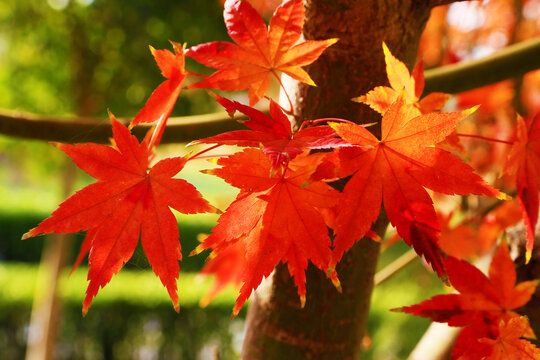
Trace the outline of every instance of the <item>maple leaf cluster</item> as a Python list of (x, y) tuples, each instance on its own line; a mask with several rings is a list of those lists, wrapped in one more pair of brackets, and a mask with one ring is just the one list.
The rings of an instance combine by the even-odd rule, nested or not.
[[(174, 51), (150, 49), (162, 74), (167, 79), (156, 88), (128, 129), (112, 116), (113, 144), (108, 146), (94, 144), (56, 145), (97, 181), (68, 198), (50, 217), (25, 234), (23, 239), (45, 233), (88, 231), (74, 267), (89, 253), (88, 287), (82, 309), (85, 315), (99, 289), (105, 286), (131, 257), (140, 238), (145, 253), (154, 271), (167, 289), (175, 308), (179, 310), (177, 282), (181, 257), (178, 227), (171, 208), (185, 214), (217, 212), (192, 185), (181, 179), (173, 178), (195, 156), (164, 159), (151, 166), (155, 148), (159, 143), (167, 122), (188, 74), (185, 68), (185, 54), (219, 71), (199, 82), (192, 84), (189, 88), (215, 88), (225, 90), (248, 89), (251, 106), (261, 100), (268, 90), (272, 76), (278, 79), (277, 70), (308, 84), (315, 85), (303, 67), (315, 61), (325, 49), (338, 40), (304, 41), (299, 43), (304, 19), (303, 4), (298, 0), (286, 1), (276, 9), (268, 27), (248, 2), (229, 0), (225, 4), (224, 18), (230, 36), (237, 44), (216, 42), (195, 46), (186, 50), (179, 44), (172, 42)], [(212, 235), (201, 245), (201, 249), (212, 247), (220, 259), (227, 256), (228, 246), (245, 250), (241, 273), (242, 291), (234, 310), (236, 314), (250, 294), (281, 260), (287, 263), (302, 296), (305, 292), (305, 270), (309, 261), (326, 271), (331, 261), (331, 242), (327, 228), (330, 216), (322, 216), (319, 211), (337, 206), (339, 193), (323, 181), (309, 179), (324, 158), (324, 154), (308, 155), (310, 149), (326, 149), (346, 145), (329, 126), (324, 125), (293, 132), (288, 117), (280, 106), (271, 101), (269, 116), (248, 106), (215, 95), (217, 99), (230, 113), (238, 110), (252, 118), (244, 124), (252, 130), (226, 133), (198, 142), (245, 146), (256, 148), (219, 160), (222, 169), (207, 171), (242, 189), (237, 199), (222, 216)], [(156, 123), (141, 143), (130, 133), (130, 129), (141, 123)], [(336, 272), (329, 272), (330, 279), (339, 287)]]
[(535, 292), (538, 281), (527, 281), (516, 284), (516, 270), (505, 243), (498, 247), (489, 269), (489, 278), (475, 267), (465, 261), (449, 257), (444, 262), (452, 285), (460, 294), (437, 295), (416, 305), (409, 306), (393, 310), (430, 318), (432, 321), (446, 323), (451, 326), (463, 327), (452, 352), (452, 359), (539, 359), (540, 350), (520, 337), (536, 338), (527, 319), (519, 315), (514, 310), (526, 304)]
[[(382, 210), (401, 238), (421, 256), (442, 279), (448, 279), (461, 294), (437, 297), (424, 303), (400, 310), (458, 326), (469, 326), (463, 333), (471, 335), (458, 343), (462, 358), (467, 359), (470, 339), (483, 355), (500, 352), (511, 342), (530, 355), (538, 351), (519, 337), (531, 335), (528, 322), (512, 311), (528, 301), (537, 283), (527, 282), (515, 286), (515, 271), (505, 246), (499, 247), (492, 264), (489, 279), (468, 263), (448, 255), (455, 255), (443, 240), (449, 238), (448, 221), (440, 222), (429, 191), (451, 195), (482, 195), (504, 199), (505, 195), (488, 184), (454, 153), (445, 148), (457, 142), (456, 126), (475, 112), (476, 107), (450, 113), (440, 112), (450, 96), (436, 92), (422, 98), (424, 83), (423, 64), (419, 63), (411, 74), (403, 63), (394, 57), (383, 42), (383, 48), (390, 87), (380, 86), (354, 100), (364, 103), (381, 114), (381, 138), (377, 138), (367, 128), (344, 119), (302, 119), (292, 126), (291, 119), (300, 119), (289, 99), (289, 110), (270, 99), (268, 114), (252, 107), (266, 96), (273, 77), (283, 87), (278, 72), (310, 85), (315, 85), (303, 66), (311, 64), (338, 39), (300, 41), (304, 18), (303, 1), (287, 0), (277, 7), (267, 27), (262, 18), (247, 1), (226, 0), (224, 18), (228, 33), (235, 43), (213, 42), (186, 48), (172, 42), (174, 51), (150, 49), (165, 80), (158, 86), (128, 129), (112, 116), (113, 146), (92, 144), (56, 145), (97, 181), (71, 196), (47, 219), (22, 237), (26, 238), (46, 233), (88, 231), (75, 266), (89, 253), (88, 286), (82, 312), (87, 312), (92, 300), (130, 258), (140, 238), (145, 253), (154, 271), (166, 288), (177, 312), (179, 308), (177, 281), (181, 257), (178, 227), (172, 209), (187, 214), (219, 211), (207, 202), (192, 184), (175, 177), (187, 163), (200, 155), (164, 159), (152, 165), (154, 154), (187, 75), (184, 56), (188, 56), (217, 71), (186, 88), (209, 88), (227, 91), (248, 90), (249, 106), (210, 92), (231, 116), (238, 110), (250, 119), (243, 122), (247, 129), (224, 133), (192, 142), (197, 144), (232, 145), (246, 148), (236, 153), (216, 159), (218, 167), (204, 172), (219, 177), (240, 190), (236, 198), (222, 214), (211, 234), (194, 250), (194, 254), (211, 248), (212, 254), (203, 273), (217, 273), (217, 283), (202, 301), (204, 305), (231, 280), (241, 287), (232, 314), (237, 314), (251, 294), (280, 262), (286, 265), (298, 290), (300, 307), (306, 302), (306, 270), (309, 262), (324, 272), (337, 290), (342, 291), (336, 267), (344, 254), (362, 237), (379, 238), (370, 229)], [(519, 120), (505, 172), (516, 177), (519, 198), (527, 229), (527, 253), (530, 258), (538, 212), (538, 192), (540, 188), (540, 125), (539, 116)], [(141, 143), (131, 134), (130, 128), (141, 123), (156, 123)], [(489, 248), (505, 226), (491, 227)], [(350, 177), (341, 192), (331, 182)]]

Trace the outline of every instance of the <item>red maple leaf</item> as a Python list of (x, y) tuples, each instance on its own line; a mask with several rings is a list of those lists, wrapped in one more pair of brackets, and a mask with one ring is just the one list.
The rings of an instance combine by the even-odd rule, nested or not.
[(186, 76), (184, 55), (184, 51), (182, 45), (172, 42), (175, 54), (168, 50), (157, 50), (150, 46), (150, 49), (163, 76), (167, 79), (156, 88), (145, 105), (134, 119), (131, 125), (136, 125), (140, 123), (150, 123), (164, 119), (166, 120), (170, 115), (182, 87), (183, 82)]
[(167, 80), (163, 82), (156, 88), (139, 113), (133, 120), (130, 127), (134, 126), (140, 123), (148, 123), (157, 122), (154, 130), (150, 137), (149, 144), (150, 148), (159, 143), (167, 121), (177, 100), (186, 76), (185, 65), (184, 50), (181, 45), (171, 41), (174, 49), (174, 54), (168, 50), (156, 50), (150, 46), (150, 49), (162, 74)]
[[(253, 290), (258, 287), (263, 277), (268, 276), (279, 262), (287, 263), (290, 274), (293, 276), (303, 306), (305, 299), (305, 271), (309, 260), (321, 270), (328, 270), (331, 257), (331, 243), (325, 219), (319, 209), (331, 208), (339, 203), (339, 193), (323, 181), (310, 181), (311, 175), (323, 158), (324, 154), (300, 155), (271, 175), (271, 162), (263, 152), (257, 149), (248, 149), (217, 161), (221, 168), (206, 171), (222, 178), (231, 185), (241, 189), (236, 199), (221, 216), (211, 235), (198, 247), (197, 252), (209, 248), (214, 249), (218, 254), (239, 241), (243, 242), (246, 250), (242, 287), (232, 314), (237, 314)], [(329, 274), (336, 285), (337, 279), (334, 272)]]
[[(539, 281), (527, 281), (516, 284), (516, 273), (513, 262), (508, 252), (507, 246), (503, 243), (498, 248), (493, 258), (489, 271), (489, 278), (476, 268), (467, 262), (450, 257), (444, 260), (450, 282), (460, 294), (437, 295), (416, 305), (393, 309), (393, 311), (400, 311), (429, 318), (436, 322), (444, 322), (451, 326), (467, 326), (461, 332), (453, 352), (455, 359), (472, 347), (479, 345), (477, 340), (483, 338), (497, 338), (498, 326), (501, 320), (507, 321), (520, 315), (512, 311), (526, 304), (534, 293)], [(532, 330), (528, 326), (525, 334), (532, 335)]]
[(423, 63), (419, 62), (413, 70), (411, 75), (405, 64), (393, 56), (383, 41), (383, 50), (385, 57), (387, 76), (391, 87), (383, 86), (378, 86), (364, 95), (353, 99), (354, 100), (366, 104), (376, 111), (382, 114), (395, 102), (401, 92), (405, 89), (405, 102), (417, 108), (419, 112), (424, 114), (441, 109), (446, 103), (450, 97), (450, 95), (438, 92), (431, 93), (422, 99), (420, 99), (425, 85), (424, 80)]
[(88, 230), (79, 258), (89, 251), (89, 283), (83, 305), (83, 314), (86, 314), (93, 298), (111, 279), (131, 257), (140, 238), (145, 253), (153, 270), (166, 288), (177, 312), (179, 308), (176, 280), (179, 274), (179, 262), (181, 255), (177, 222), (170, 208), (186, 214), (216, 211), (192, 185), (181, 179), (171, 178), (182, 169), (188, 159), (184, 157), (163, 159), (150, 168), (149, 161), (152, 154), (145, 139), (140, 145), (127, 128), (111, 117), (115, 148), (91, 143), (71, 145), (63, 144), (56, 145), (76, 162), (78, 166), (98, 181), (77, 192), (65, 201), (45, 220), (36, 227), (23, 235), (23, 239), (45, 233), (69, 233)]
[(240, 111), (251, 119), (241, 122), (252, 130), (240, 130), (228, 132), (192, 142), (193, 144), (202, 143), (212, 143), (224, 145), (236, 145), (246, 147), (261, 147), (263, 152), (268, 155), (272, 162), (273, 169), (293, 159), (307, 149), (327, 149), (349, 145), (337, 137), (336, 131), (326, 125), (319, 125), (314, 127), (304, 128), (296, 132), (292, 132), (290, 120), (278, 104), (271, 100), (269, 110), (269, 116), (264, 113), (249, 106), (212, 94), (221, 105), (225, 107), (227, 111), (232, 117), (235, 111)]
[(207, 66), (218, 70), (207, 78), (189, 87), (194, 88), (212, 88), (230, 91), (249, 89), (250, 105), (254, 105), (265, 95), (269, 88), (272, 75), (278, 77), (276, 71), (280, 71), (300, 81), (310, 85), (315, 85), (312, 79), (301, 67), (312, 63), (320, 56), (325, 49), (335, 43), (337, 39), (314, 41), (306, 41), (296, 44), (300, 38), (304, 21), (304, 13), (303, 0), (289, 0), (282, 3), (275, 11), (267, 28), (262, 18), (252, 6), (247, 1), (235, 0), (227, 0), (224, 9), (224, 18), (229, 36), (235, 41), (237, 45), (226, 42), (213, 42), (194, 46), (186, 51), (186, 55)]
[(382, 201), (388, 218), (408, 245), (413, 245), (416, 252), (424, 256), (440, 276), (444, 275), (443, 259), (438, 244), (439, 226), (432, 201), (424, 187), (447, 194), (481, 194), (498, 197), (499, 192), (488, 185), (457, 157), (446, 151), (433, 146), (444, 140), (455, 128), (458, 123), (474, 111), (473, 109), (457, 113), (432, 113), (414, 117), (415, 111), (405, 104), (403, 93), (382, 117), (382, 140), (378, 139), (362, 126), (352, 124), (330, 123), (342, 139), (356, 146), (352, 148), (340, 148), (328, 158), (337, 165), (337, 175), (341, 177), (355, 173), (345, 187), (339, 213), (336, 220), (334, 246), (334, 263), (338, 262), (345, 251), (366, 234), (378, 216)]
[(536, 225), (538, 220), (540, 181), (540, 113), (535, 116), (524, 121), (520, 116), (518, 119), (516, 136), (516, 140), (512, 146), (508, 158), (504, 171), (508, 174), (516, 177), (518, 195), (522, 209), (523, 217), (526, 228), (527, 239), (526, 250), (526, 263), (530, 260), (534, 243)]

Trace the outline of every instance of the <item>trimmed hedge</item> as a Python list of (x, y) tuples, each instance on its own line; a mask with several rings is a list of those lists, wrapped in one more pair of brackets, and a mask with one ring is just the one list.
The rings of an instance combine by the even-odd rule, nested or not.
[[(205, 309), (199, 308), (198, 301), (211, 285), (211, 279), (200, 279), (193, 273), (183, 273), (179, 279), (181, 314), (177, 315), (165, 290), (156, 276), (150, 271), (122, 270), (95, 298), (87, 316), (83, 318), (81, 314), (82, 303), (86, 283), (86, 268), (80, 268), (69, 279), (67, 270), (61, 277), (60, 292), (64, 307), (60, 326), (62, 330), (57, 345), (56, 359), (135, 359), (140, 358), (165, 359), (196, 359), (208, 357), (212, 352), (218, 352), (221, 359), (237, 359), (245, 314), (245, 309), (231, 322), (230, 317), (236, 296), (231, 288), (224, 292)], [(7, 360), (24, 358), (29, 319), (38, 273), (38, 266), (19, 263), (0, 263), (0, 343), (1, 358)]]
[[(27, 231), (36, 226), (50, 214), (32, 213), (14, 213), (0, 213), (0, 227), (1, 231), (0, 242), (0, 261), (21, 262), (28, 262), (39, 263), (44, 245), (47, 240), (47, 236), (40, 236), (23, 241), (20, 240), (22, 235)], [(182, 251), (183, 259), (181, 263), (181, 271), (198, 272), (203, 266), (209, 251), (190, 257), (189, 254), (199, 243), (196, 237), (201, 233), (210, 233), (215, 223), (210, 216), (198, 215), (192, 216), (179, 221), (179, 228), (182, 246)], [(129, 268), (149, 268), (148, 262), (143, 252), (141, 245), (139, 244), (131, 261), (125, 265)], [(84, 233), (79, 233), (74, 235), (73, 242), (70, 253), (70, 263), (73, 263), (77, 256), (80, 245), (84, 237)]]

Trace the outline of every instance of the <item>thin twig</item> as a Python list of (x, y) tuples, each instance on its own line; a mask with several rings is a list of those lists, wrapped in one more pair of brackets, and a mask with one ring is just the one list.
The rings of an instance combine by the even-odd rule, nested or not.
[(490, 142), (495, 142), (511, 145), (514, 143), (511, 141), (486, 137), (480, 135), (472, 134), (467, 134), (457, 133), (455, 134), (459, 137), (465, 137), (474, 138)]
[(376, 273), (374, 278), (374, 282), (375, 286), (379, 285), (390, 278), (397, 273), (403, 269), (409, 264), (413, 262), (417, 257), (416, 253), (414, 249), (410, 249), (395, 260), (391, 263)]

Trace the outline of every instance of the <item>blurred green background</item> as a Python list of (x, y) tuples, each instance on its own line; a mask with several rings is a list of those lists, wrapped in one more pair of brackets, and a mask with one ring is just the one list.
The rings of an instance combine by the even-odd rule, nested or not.
[[(171, 48), (168, 40), (194, 45), (203, 42), (227, 39), (219, 0), (119, 0), (115, 1), (95, 0), (1, 0), (0, 8), (0, 108), (56, 116), (90, 116), (105, 118), (107, 108), (120, 117), (136, 116), (154, 88), (163, 80), (148, 49), (148, 44), (158, 48)], [(68, 278), (67, 269), (60, 276), (60, 292), (63, 305), (56, 348), (56, 359), (213, 359), (218, 352), (222, 359), (236, 359), (241, 346), (245, 308), (235, 320), (229, 320), (236, 295), (231, 289), (204, 309), (198, 308), (198, 301), (210, 286), (211, 279), (198, 279), (195, 274), (204, 264), (206, 254), (187, 257), (197, 244), (197, 234), (209, 232), (217, 218), (210, 216), (179, 216), (184, 259), (181, 265), (180, 292), (182, 310), (180, 316), (174, 312), (166, 292), (152, 272), (140, 248), (126, 266), (96, 298), (86, 318), (81, 317), (81, 306), (84, 295), (86, 271), (84, 265)], [(20, 241), (20, 236), (49, 215), (63, 198), (63, 180), (70, 167), (63, 153), (46, 143), (0, 136), (0, 359), (23, 359), (28, 340), (30, 314), (35, 289), (49, 285), (39, 283), (38, 267), (46, 239), (41, 237)], [(411, 304), (441, 291), (439, 281), (418, 262), (376, 289), (368, 330), (373, 342), (364, 359), (401, 359), (406, 357), (429, 324), (424, 319), (388, 312), (389, 308)], [(223, 209), (234, 195), (234, 191), (219, 180), (197, 172), (204, 164), (183, 171), (182, 176), (197, 186), (212, 203)], [(216, 111), (217, 107), (204, 91), (183, 91), (172, 116), (201, 114)], [(381, 267), (408, 249), (399, 243), (382, 255)], [(162, 156), (187, 152), (181, 145), (160, 146)], [(87, 175), (76, 171), (74, 188), (78, 189), (93, 181)], [(72, 263), (82, 239), (81, 235), (73, 239), (69, 257)], [(190, 71), (205, 71), (190, 63)]]

